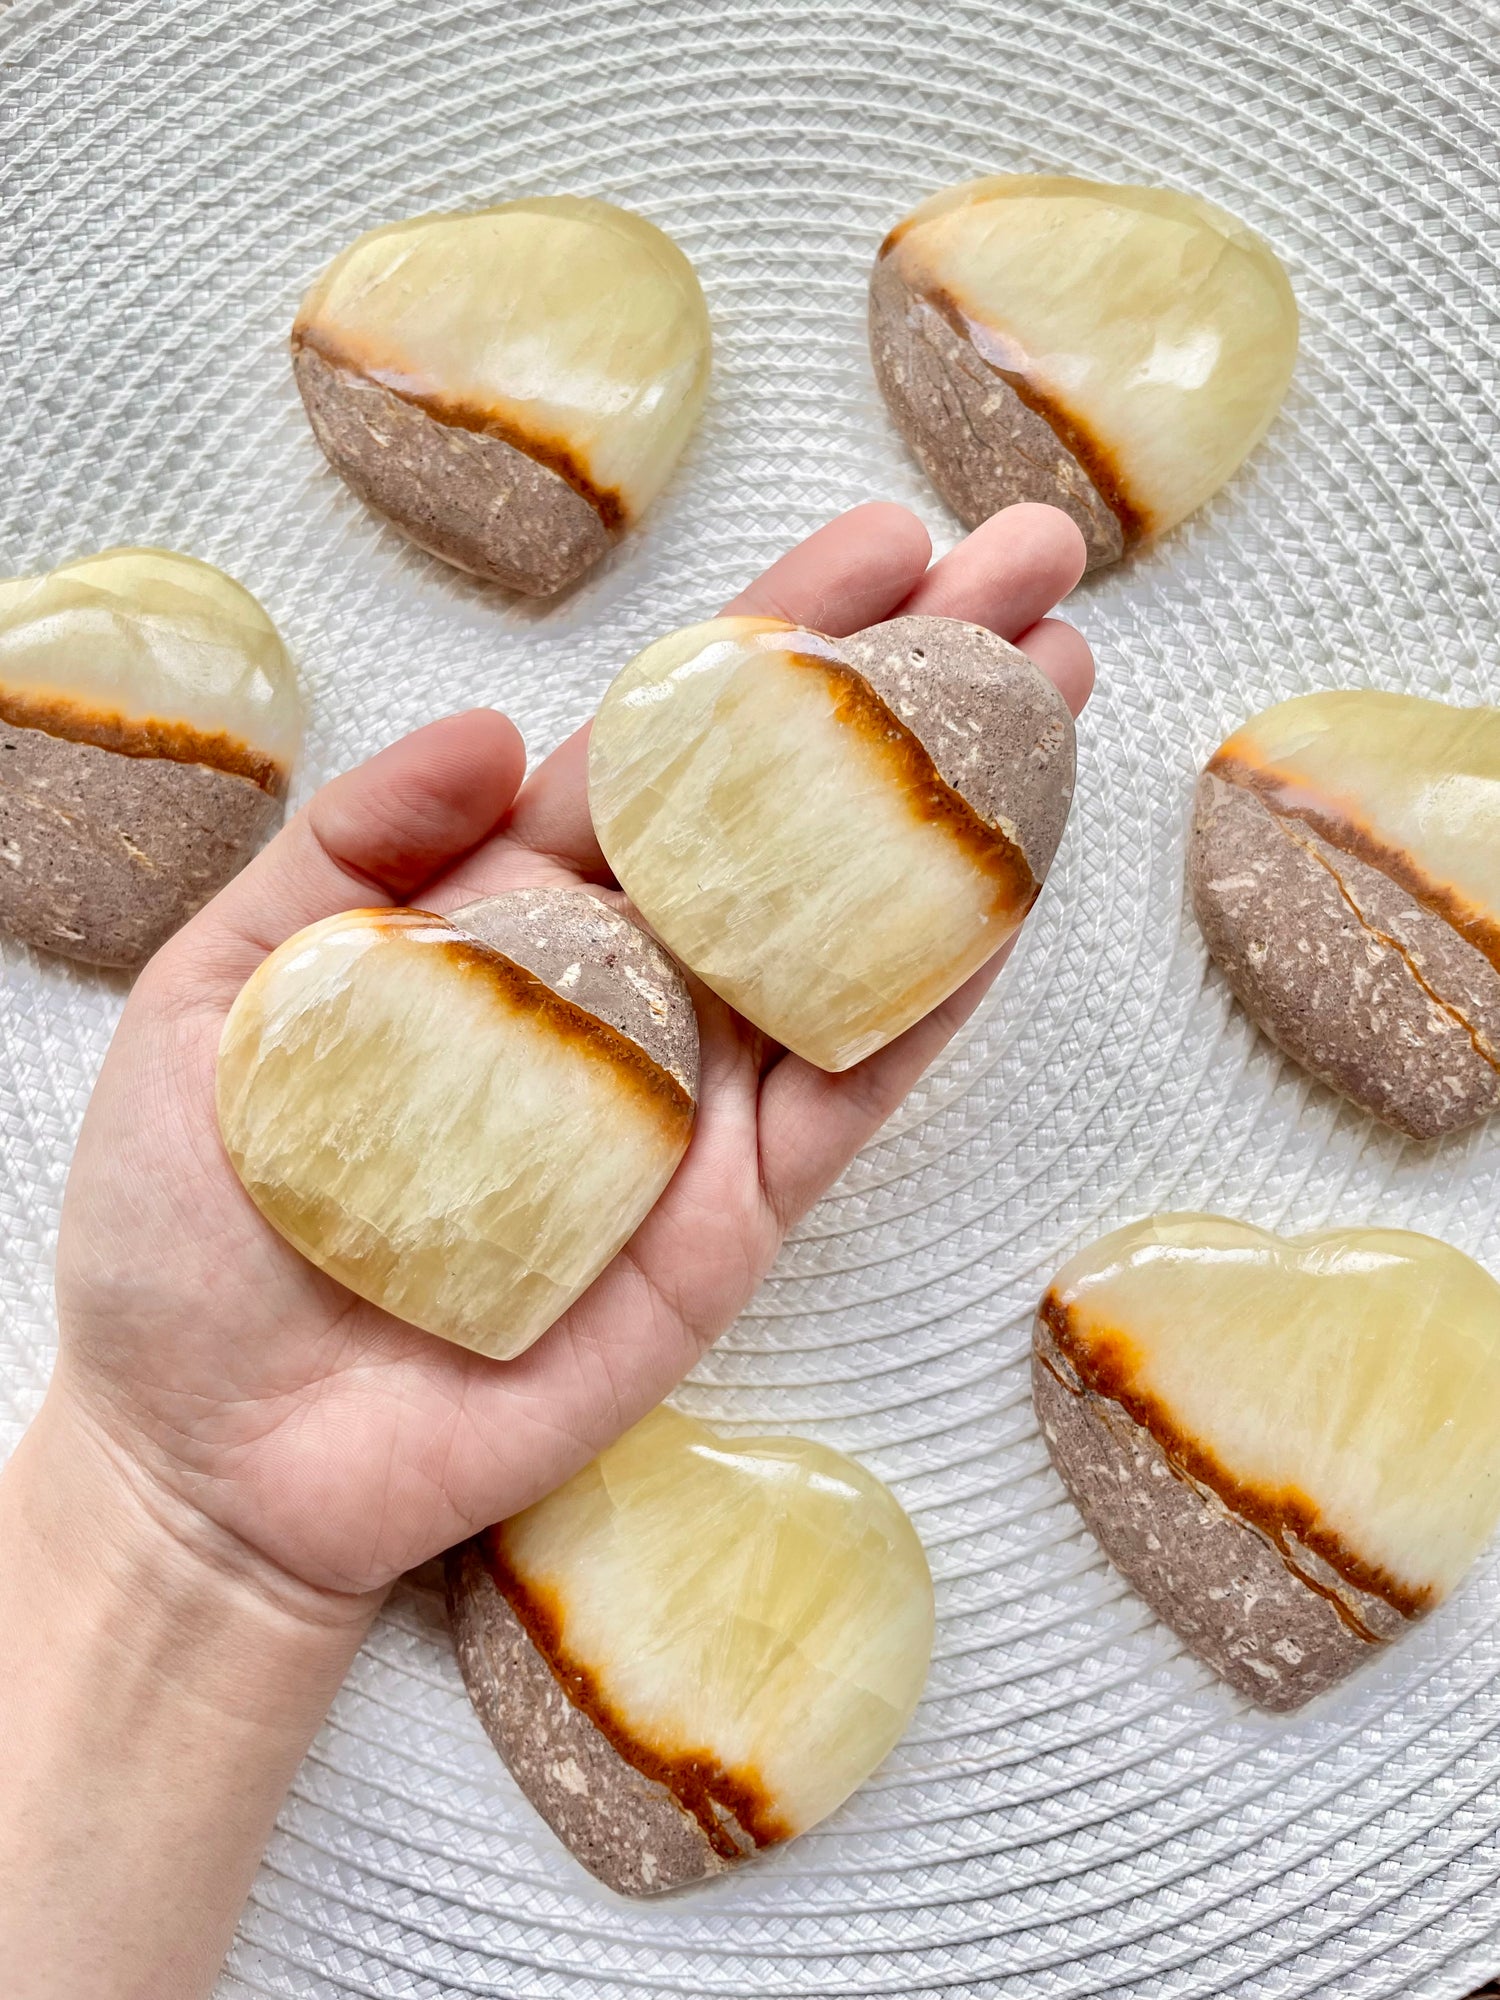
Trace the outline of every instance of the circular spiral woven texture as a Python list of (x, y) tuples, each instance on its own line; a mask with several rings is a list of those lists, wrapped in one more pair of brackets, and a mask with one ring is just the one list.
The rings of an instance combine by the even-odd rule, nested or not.
[[(1267, 444), (1210, 508), (1147, 557), (1082, 589), (1070, 607), (1097, 647), (1101, 687), (1082, 729), (1080, 798), (1054, 879), (989, 1009), (790, 1244), (760, 1298), (680, 1394), (696, 1413), (756, 1430), (801, 1429), (855, 1452), (898, 1489), (931, 1552), (941, 1623), (928, 1694), (898, 1753), (831, 1823), (731, 1881), (657, 1905), (623, 1906), (595, 1887), (526, 1808), (468, 1712), (432, 1588), (406, 1584), (360, 1658), (285, 1807), (224, 1979), (225, 1994), (638, 2000), (644, 1995), (1121, 1996), (1457, 1996), (1500, 1966), (1500, 1557), (1383, 1664), (1300, 1719), (1256, 1718), (1196, 1666), (1105, 1565), (1049, 1468), (1027, 1395), (1029, 1313), (1054, 1267), (1090, 1236), (1151, 1210), (1206, 1207), (1289, 1228), (1378, 1220), (1429, 1229), (1500, 1268), (1500, 1125), (1424, 1151), (1342, 1108), (1258, 1040), (1207, 963), (1181, 891), (1185, 805), (1201, 758), (1246, 711), (1305, 689), (1363, 681), (1471, 702), (1493, 698), (1499, 82), (1491, 14), (1466, 4), (1280, 0), (795, 0), (19, 0), (0, 16), (0, 369), (5, 417), (0, 563), (15, 572), (123, 540), (167, 543), (224, 564), (263, 598), (303, 663), (313, 722), (300, 793), (412, 724), (475, 701), (505, 705), (540, 753), (586, 716), (613, 671), (649, 637), (711, 611), (748, 575), (840, 507), (886, 493), (953, 534), (882, 412), (863, 350), (864, 276), (884, 229), (927, 191), (982, 171), (1047, 169), (1196, 188), (1260, 227), (1290, 265), (1305, 321), (1294, 391)], [(284, 340), (301, 287), (340, 245), (379, 219), (560, 189), (609, 195), (666, 226), (702, 273), (719, 342), (712, 408), (666, 500), (604, 570), (552, 609), (510, 603), (421, 556), (359, 506), (321, 462), (291, 388)], [(0, 994), (5, 1442), (36, 1408), (53, 1347), (49, 1268), (68, 1153), (124, 987), (7, 946)]]

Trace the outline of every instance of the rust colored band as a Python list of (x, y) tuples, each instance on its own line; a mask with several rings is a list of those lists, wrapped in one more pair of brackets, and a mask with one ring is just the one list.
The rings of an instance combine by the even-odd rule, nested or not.
[(859, 735), (882, 759), (915, 818), (940, 828), (994, 884), (995, 914), (1020, 923), (1041, 890), (1019, 845), (981, 816), (961, 793), (945, 782), (918, 736), (893, 712), (858, 671), (829, 655), (790, 651), (783, 656), (799, 668), (823, 674), (834, 699), (836, 720)]
[(629, 525), (629, 511), (620, 490), (601, 486), (591, 478), (571, 446), (563, 439), (533, 431), (495, 413), (437, 393), (420, 394), (357, 357), (322, 330), (303, 325), (295, 328), (290, 340), (294, 356), (305, 345), (333, 367), (364, 377), (445, 426), (498, 439), (558, 476), (591, 507), (608, 533), (619, 534)]
[(1086, 1335), (1069, 1306), (1050, 1289), (1039, 1307), (1039, 1317), (1087, 1390), (1118, 1405), (1157, 1442), (1174, 1471), (1215, 1494), (1232, 1514), (1262, 1532), (1301, 1581), (1333, 1603), (1348, 1625), (1366, 1639), (1375, 1638), (1340, 1599), (1299, 1567), (1289, 1544), (1294, 1541), (1314, 1553), (1354, 1589), (1379, 1600), (1410, 1620), (1430, 1610), (1436, 1598), (1431, 1588), (1411, 1589), (1382, 1568), (1360, 1556), (1322, 1523), (1315, 1501), (1296, 1488), (1268, 1489), (1240, 1479), (1198, 1440), (1182, 1428), (1162, 1401), (1136, 1386), (1131, 1338), (1113, 1329), (1090, 1328)]
[(632, 1038), (556, 992), (532, 972), (516, 963), (499, 949), (461, 935), (444, 919), (425, 912), (410, 912), (440, 924), (448, 934), (441, 942), (451, 961), (502, 994), (508, 1005), (540, 1022), (551, 1035), (574, 1046), (593, 1059), (608, 1062), (620, 1080), (644, 1099), (678, 1141), (685, 1145), (695, 1121), (695, 1102), (678, 1079), (660, 1065)]
[(562, 1639), (565, 1615), (555, 1596), (528, 1583), (513, 1566), (503, 1546), (505, 1523), (487, 1530), (479, 1540), (489, 1573), (531, 1642), (554, 1675), (570, 1702), (588, 1718), (622, 1759), (648, 1779), (661, 1784), (697, 1823), (717, 1855), (732, 1861), (742, 1860), (745, 1850), (725, 1825), (730, 1820), (760, 1849), (789, 1838), (792, 1830), (778, 1816), (766, 1787), (754, 1774), (729, 1770), (707, 1749), (671, 1749), (649, 1742), (631, 1729), (603, 1696), (596, 1673), (570, 1655)]
[(123, 712), (96, 707), (65, 694), (43, 696), (0, 688), (0, 720), (14, 728), (31, 729), (64, 740), (83, 743), (128, 757), (204, 765), (248, 779), (275, 799), (285, 796), (289, 774), (283, 765), (229, 733), (201, 730), (190, 724), (156, 718), (128, 718)]
[[(1153, 530), (1146, 510), (1133, 498), (1117, 454), (1099, 438), (1095, 431), (1051, 392), (1041, 389), (1025, 370), (1002, 365), (985, 352), (985, 344), (978, 336), (985, 330), (944, 286), (920, 284), (911, 272), (902, 271), (910, 292), (932, 309), (964, 341), (991, 372), (1004, 382), (1024, 405), (1045, 422), (1080, 467), (1120, 525), (1126, 550), (1147, 538)], [(882, 259), (900, 242), (903, 230), (899, 224), (881, 246)]]
[(1222, 781), (1253, 792), (1275, 815), (1301, 821), (1335, 848), (1376, 869), (1428, 911), (1442, 919), (1500, 971), (1500, 924), (1424, 873), (1404, 851), (1382, 840), (1367, 826), (1343, 813), (1306, 781), (1300, 781), (1269, 765), (1259, 764), (1241, 755), (1226, 755), (1222, 748), (1210, 760), (1205, 770)]

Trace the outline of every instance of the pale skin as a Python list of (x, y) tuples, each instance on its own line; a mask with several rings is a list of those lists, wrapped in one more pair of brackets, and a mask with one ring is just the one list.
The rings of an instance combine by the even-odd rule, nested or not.
[[(249, 868), (164, 948), (137, 981), (93, 1094), (68, 1183), (58, 1255), (59, 1360), (45, 1403), (0, 1480), (0, 1961), (10, 2000), (191, 2000), (210, 1991), (286, 1787), (391, 1583), (405, 1570), (546, 1493), (664, 1396), (749, 1299), (790, 1228), (887, 1117), (982, 997), (995, 965), (889, 1048), (836, 1078), (771, 1048), (711, 996), (698, 993), (704, 1044), (699, 1122), (689, 1154), (656, 1210), (586, 1294), (524, 1357), (496, 1364), (418, 1332), (356, 1299), (305, 1263), (263, 1222), (232, 1174), (213, 1119), (214, 1056), (227, 1009), (266, 953), (302, 926), (348, 908), (408, 903), (443, 912), (508, 887), (610, 882), (587, 819), (582, 732), (524, 780), (525, 750), (512, 723), (488, 709), (431, 723), (325, 787)], [(1089, 650), (1075, 629), (1046, 615), (1083, 572), (1083, 539), (1062, 513), (1035, 505), (1007, 509), (932, 566), (926, 531), (904, 509), (876, 503), (838, 519), (792, 551), (727, 606), (843, 634), (901, 612), (943, 613), (987, 625), (1023, 645), (1079, 712), (1093, 683)]]

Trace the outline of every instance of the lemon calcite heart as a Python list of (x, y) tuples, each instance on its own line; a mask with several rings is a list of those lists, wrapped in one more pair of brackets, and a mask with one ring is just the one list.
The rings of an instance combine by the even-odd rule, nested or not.
[(0, 929), (44, 949), (105, 966), (138, 966), (234, 874), (278, 820), (300, 737), (301, 712), (294, 668), (272, 622), (247, 590), (208, 564), (157, 548), (116, 548), (34, 576), (0, 580), (0, 861)]
[(943, 618), (909, 617), (837, 641), (774, 619), (723, 618), (683, 630), (649, 647), (618, 675), (601, 705), (590, 740), (590, 803), (600, 843), (621, 885), (664, 944), (687, 967), (769, 1036), (824, 1069), (841, 1070), (875, 1051), (941, 1002), (1017, 929), (1040, 889), (1066, 823), (1074, 776), (1074, 724), (1060, 694), (1023, 654), (987, 630)]
[(1222, 1216), (1186, 1214), (1157, 1216), (1115, 1232), (1074, 1257), (1048, 1288), (1036, 1326), (1033, 1378), (1037, 1414), (1055, 1465), (1107, 1554), (1188, 1645), (1251, 1701), (1290, 1710), (1326, 1690), (1443, 1600), (1460, 1581), (1500, 1518), (1500, 1286), (1469, 1257), (1427, 1236), (1378, 1228), (1335, 1229), (1286, 1239)]
[(729, 1438), (661, 1407), (549, 1498), (449, 1553), (449, 1601), (464, 1678), (481, 1719), (523, 1791), (587, 1869), (625, 1895), (653, 1895), (722, 1871), (813, 1826), (862, 1783), (902, 1735), (925, 1681), (933, 1640), (932, 1584), (918, 1535), (890, 1492), (862, 1468), (825, 1446), (794, 1438)]
[(335, 259), (302, 301), (292, 336), (295, 374), (307, 413), (324, 452), (353, 488), (426, 549), (463, 569), (515, 590), (546, 595), (575, 580), (635, 522), (665, 484), (702, 408), (710, 370), (711, 336), (704, 297), (690, 262), (664, 233), (637, 215), (599, 200), (542, 196), (467, 213), (428, 215), (369, 231)]
[(1067, 177), (1018, 175), (980, 179), (946, 190), (917, 208), (886, 237), (871, 277), (870, 338), (876, 377), (897, 422), (946, 502), (971, 527), (1013, 501), (1043, 501), (1060, 507), (1078, 522), (1094, 568), (1179, 522), (1222, 486), (1263, 435), (1282, 401), (1295, 362), (1299, 321), (1289, 281), (1274, 253), (1251, 229), (1203, 199), (1173, 190), (1101, 184)]
[(1218, 748), (1199, 781), (1189, 856), (1189, 884), (1201, 929), (1230, 986), (1263, 1031), (1314, 1075), (1411, 1136), (1430, 1139), (1472, 1123), (1500, 1103), (1500, 709), (1459, 709), (1441, 702), (1369, 690), (1345, 690), (1294, 698), (1252, 718)]
[(408, 909), (353, 911), (308, 927), (272, 953), (240, 993), (225, 1025), (218, 1062), (218, 1114), (226, 1149), (244, 1185), (266, 1219), (311, 1262), (364, 1298), (423, 1329), (498, 1359), (521, 1353), (571, 1304), (629, 1238), (671, 1178), (692, 1134), (697, 1082), (697, 1026), (681, 975), (648, 937), (585, 891), (525, 891), (483, 900), (444, 918)]

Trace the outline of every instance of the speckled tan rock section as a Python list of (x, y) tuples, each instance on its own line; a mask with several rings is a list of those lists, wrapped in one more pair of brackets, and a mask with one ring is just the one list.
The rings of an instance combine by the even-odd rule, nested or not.
[(448, 1603), (460, 1665), (471, 1700), (490, 1737), (523, 1793), (585, 1868), (619, 1894), (636, 1897), (659, 1894), (723, 1872), (736, 1862), (717, 1852), (698, 1822), (664, 1787), (632, 1766), (569, 1696), (498, 1589), (477, 1538), (449, 1552), (446, 1561)]
[(858, 672), (881, 701), (915, 736), (945, 784), (959, 794), (980, 818), (1018, 844), (1035, 881), (1041, 884), (1055, 855), (1068, 817), (1075, 778), (1076, 750), (1073, 718), (1056, 687), (1025, 655), (989, 630), (951, 619), (919, 616), (892, 620), (837, 643), (838, 655)]
[(633, 1040), (658, 1067), (668, 1071), (696, 1103), (699, 1054), (696, 1017), (687, 985), (673, 959), (641, 928), (584, 889), (516, 890), (461, 906), (446, 919), (458, 929), (501, 952), (562, 997)]
[(30, 944), (86, 963), (124, 969), (140, 966), (244, 864), (281, 817), (281, 804), (252, 780), (208, 765), (126, 754), (0, 722), (0, 929)]
[(1025, 501), (1045, 502), (1069, 514), (1085, 537), (1090, 571), (1118, 560), (1126, 547), (1125, 526), (1078, 460), (1043, 415), (1031, 408), (929, 299), (910, 287), (895, 263), (882, 256), (872, 271), (869, 304), (869, 337), (874, 373), (897, 425), (944, 501), (970, 529), (1003, 507)]
[(1194, 1653), (1257, 1706), (1274, 1711), (1294, 1710), (1337, 1684), (1415, 1621), (1341, 1577), (1318, 1555), (1299, 1546), (1286, 1557), (1270, 1538), (1175, 1466), (1160, 1442), (1119, 1405), (1085, 1385), (1041, 1317), (1035, 1327), (1032, 1380), (1034, 1402), (1043, 1437), (1060, 1477), (1107, 1556), (1158, 1615), (1177, 1632)]
[(1210, 951), (1242, 1005), (1270, 1039), (1315, 1076), (1409, 1136), (1428, 1141), (1471, 1124), (1500, 1105), (1500, 972), (1445, 920), (1368, 862), (1337, 848), (1301, 820), (1276, 813), (1255, 791), (1206, 771), (1198, 783), (1187, 873), (1193, 906)]
[(591, 503), (556, 472), (499, 437), (442, 422), (381, 384), (332, 363), (310, 346), (293, 341), (293, 372), (314, 432), (328, 460), (358, 494), (427, 551), (465, 571), (520, 593), (548, 596), (575, 581), (612, 547), (614, 538)]

